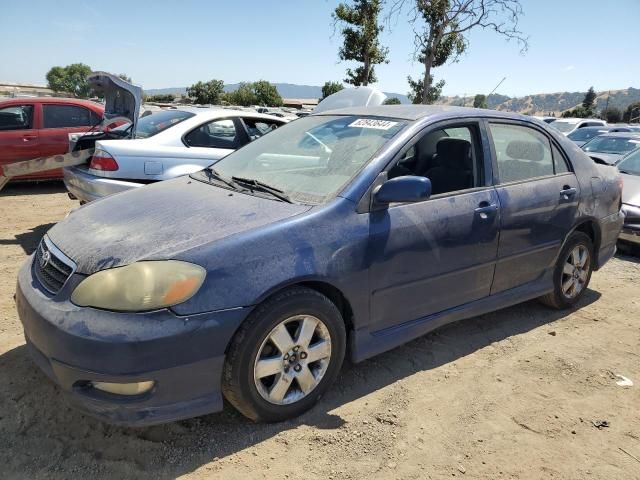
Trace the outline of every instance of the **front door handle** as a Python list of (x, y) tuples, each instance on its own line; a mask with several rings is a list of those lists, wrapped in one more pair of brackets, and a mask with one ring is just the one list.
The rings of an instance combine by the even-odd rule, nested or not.
[(564, 186), (562, 191), (561, 189), (560, 194), (564, 199), (569, 199), (577, 194), (577, 189), (572, 187), (566, 186)]
[(23, 135), (23, 142), (28, 142), (37, 138), (37, 136), (35, 135)]
[(492, 217), (497, 213), (498, 209), (498, 205), (494, 204), (490, 204), (484, 201), (479, 204), (478, 208), (474, 210), (476, 214), (480, 216), (481, 219), (488, 219)]

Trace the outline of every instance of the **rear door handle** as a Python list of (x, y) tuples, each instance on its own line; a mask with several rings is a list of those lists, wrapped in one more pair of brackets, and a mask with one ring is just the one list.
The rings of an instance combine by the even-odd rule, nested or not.
[(498, 205), (494, 204), (490, 204), (485, 201), (479, 204), (479, 207), (474, 210), (476, 214), (480, 216), (481, 219), (486, 219), (490, 218), (494, 216), (498, 210)]
[(575, 196), (577, 193), (577, 189), (572, 187), (566, 186), (562, 187), (564, 188), (560, 192), (560, 194), (563, 198), (568, 199), (571, 197)]

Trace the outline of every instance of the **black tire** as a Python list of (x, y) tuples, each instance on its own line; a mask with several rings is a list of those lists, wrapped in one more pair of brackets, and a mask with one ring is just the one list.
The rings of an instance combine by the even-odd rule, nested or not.
[[(250, 419), (259, 422), (277, 422), (296, 417), (311, 408), (321, 397), (335, 380), (343, 363), (346, 347), (346, 333), (344, 321), (338, 309), (327, 297), (314, 290), (303, 287), (294, 287), (272, 296), (259, 305), (242, 324), (230, 343), (223, 372), (222, 389), (224, 396), (237, 410)], [(331, 352), (326, 369), (319, 383), (301, 399), (287, 405), (278, 405), (268, 402), (259, 392), (254, 379), (254, 365), (260, 350), (267, 338), (274, 328), (287, 319), (298, 315), (311, 315), (322, 321), (329, 334), (331, 341)]]
[[(574, 232), (570, 236), (559, 254), (553, 275), (553, 283), (554, 287), (553, 291), (539, 299), (543, 303), (548, 306), (557, 309), (566, 309), (571, 307), (577, 303), (584, 294), (588, 286), (593, 269), (594, 261), (593, 251), (594, 253), (593, 243), (590, 237), (584, 233), (580, 232)], [(576, 295), (570, 296), (565, 294), (562, 289), (563, 277), (563, 270), (567, 262), (572, 251), (580, 246), (584, 247), (588, 253), (588, 266), (586, 269), (586, 279), (582, 288)]]

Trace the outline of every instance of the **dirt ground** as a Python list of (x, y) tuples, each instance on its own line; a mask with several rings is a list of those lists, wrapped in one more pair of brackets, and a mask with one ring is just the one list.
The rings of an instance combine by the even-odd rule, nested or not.
[[(49, 479), (88, 478), (146, 478), (303, 479), (437, 479), (444, 478), (503, 479), (640, 479), (640, 259), (619, 255), (593, 276), (590, 288), (578, 308), (567, 312), (552, 311), (534, 301), (455, 324), (358, 365), (346, 365), (338, 381), (317, 407), (297, 420), (273, 425), (253, 425), (227, 406), (222, 413), (152, 428), (128, 429), (110, 426), (86, 417), (67, 407), (57, 390), (28, 358), (13, 299), (17, 270), (49, 227), (78, 204), (68, 199), (60, 183), (8, 187), (0, 195), (0, 478)], [(633, 386), (618, 386), (618, 374), (632, 380)], [(595, 427), (605, 420), (609, 426)]]

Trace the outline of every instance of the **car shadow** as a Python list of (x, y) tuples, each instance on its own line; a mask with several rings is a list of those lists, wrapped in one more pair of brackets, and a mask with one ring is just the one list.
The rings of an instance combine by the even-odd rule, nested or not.
[(55, 223), (47, 223), (33, 228), (29, 231), (21, 233), (15, 235), (13, 239), (4, 239), (0, 238), (0, 246), (5, 245), (17, 245), (21, 246), (25, 253), (29, 255), (34, 252), (43, 236), (49, 229), (55, 225)]
[(27, 181), (10, 181), (0, 192), (0, 197), (9, 196), (38, 195), (61, 193), (66, 193), (67, 191), (63, 181), (57, 179), (55, 180)]
[[(317, 406), (297, 419), (276, 424), (256, 424), (244, 418), (228, 405), (219, 413), (164, 425), (142, 428), (125, 428), (108, 425), (81, 414), (67, 405), (59, 392), (34, 365), (28, 357), (25, 345), (18, 347), (0, 356), (0, 460), (7, 475), (22, 473), (10, 470), (27, 464), (35, 476), (45, 476), (52, 467), (61, 472), (101, 463), (101, 471), (106, 477), (121, 476), (141, 476), (167, 479), (190, 473), (202, 466), (258, 444), (284, 431), (306, 425), (325, 430), (339, 429), (346, 421), (333, 411), (337, 408), (412, 375), (448, 364), (501, 340), (524, 333), (565, 318), (571, 311), (554, 311), (533, 300), (513, 307), (448, 325), (398, 348), (358, 364), (345, 364), (337, 381)], [(601, 294), (589, 288), (576, 308), (582, 308), (598, 300)]]

